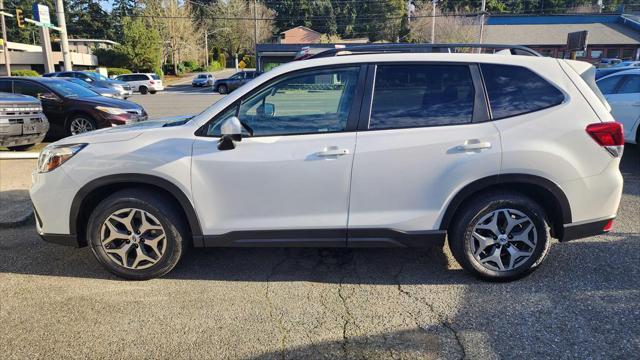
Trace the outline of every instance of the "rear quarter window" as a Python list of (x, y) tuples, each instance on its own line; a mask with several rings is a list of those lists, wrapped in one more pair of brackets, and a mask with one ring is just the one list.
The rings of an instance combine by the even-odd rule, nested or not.
[(565, 98), (563, 93), (544, 79), (530, 70), (520, 66), (487, 64), (482, 64), (481, 69), (487, 91), (493, 119), (500, 119), (528, 113), (544, 109), (561, 104)]

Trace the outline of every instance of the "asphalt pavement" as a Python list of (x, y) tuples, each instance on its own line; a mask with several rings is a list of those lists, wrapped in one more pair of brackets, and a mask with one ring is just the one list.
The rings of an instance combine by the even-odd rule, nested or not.
[[(384, 249), (192, 249), (172, 272), (160, 279), (141, 282), (123, 281), (108, 274), (93, 258), (89, 250), (69, 248), (43, 242), (37, 237), (33, 223), (0, 231), (0, 353), (3, 359), (61, 358), (284, 359), (370, 359), (496, 359), (500, 358), (553, 359), (636, 359), (640, 351), (640, 153), (637, 147), (627, 146), (622, 165), (625, 187), (618, 218), (611, 234), (560, 244), (554, 243), (544, 266), (527, 278), (507, 284), (480, 282), (461, 270), (447, 249), (422, 250)], [(1, 160), (1, 177), (14, 173), (14, 191), (24, 186), (30, 164), (19, 165), (26, 160)], [(9, 185), (4, 181), (2, 196)]]

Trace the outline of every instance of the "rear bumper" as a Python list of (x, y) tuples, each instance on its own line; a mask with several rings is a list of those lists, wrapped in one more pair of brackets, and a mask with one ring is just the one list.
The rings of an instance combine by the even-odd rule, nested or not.
[(585, 222), (566, 224), (564, 226), (564, 233), (561, 241), (564, 242), (577, 239), (585, 238), (593, 236), (600, 235), (609, 232), (610, 229), (605, 228), (610, 221), (615, 218), (607, 218), (605, 219), (594, 220)]

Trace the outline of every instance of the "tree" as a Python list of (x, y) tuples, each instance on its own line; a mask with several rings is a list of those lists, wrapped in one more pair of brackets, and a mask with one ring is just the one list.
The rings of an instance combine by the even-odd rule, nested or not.
[[(452, 14), (452, 16), (441, 16), (442, 14), (436, 7), (436, 20), (435, 43), (472, 43), (477, 41), (478, 32), (477, 19)], [(416, 12), (416, 18), (410, 22), (411, 37), (418, 42), (422, 42), (426, 43), (431, 41), (432, 18), (432, 8), (430, 6), (419, 8)]]
[[(66, 20), (69, 37), (101, 39), (113, 39), (114, 35), (113, 28), (113, 19), (101, 6), (99, 0), (67, 0), (65, 4), (67, 15)], [(55, 11), (53, 7), (52, 12)]]
[[(207, 25), (207, 29), (212, 36), (213, 44), (225, 50), (229, 57), (237, 58), (240, 54), (247, 53), (253, 53), (255, 48), (254, 37), (254, 29), (255, 23), (253, 19), (254, 15), (253, 12), (254, 4), (245, 0), (219, 0), (208, 7), (208, 16), (211, 20)], [(273, 20), (275, 16), (275, 12), (261, 3), (256, 3), (257, 31), (257, 42), (259, 43), (271, 39), (273, 32)]]
[(139, 6), (137, 0), (114, 0), (112, 9), (111, 16), (113, 20), (113, 28), (114, 40), (118, 42), (124, 42), (124, 34), (123, 23), (125, 18), (128, 17), (135, 16), (141, 13), (142, 10)]
[(128, 17), (123, 20), (124, 40), (122, 45), (117, 49), (127, 56), (130, 64), (131, 70), (139, 72), (152, 71), (158, 73), (161, 66), (162, 57), (161, 38), (157, 30), (151, 26), (142, 18), (135, 18), (133, 19)]

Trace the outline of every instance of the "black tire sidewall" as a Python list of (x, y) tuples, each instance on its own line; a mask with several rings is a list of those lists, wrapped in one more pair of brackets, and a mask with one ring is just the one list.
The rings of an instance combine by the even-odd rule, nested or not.
[(146, 95), (148, 92), (148, 88), (144, 86), (140, 86), (142, 87), (139, 87), (139, 91), (142, 95)]
[[(493, 194), (472, 200), (454, 222), (449, 241), (452, 253), (461, 266), (476, 276), (486, 280), (497, 281), (509, 281), (523, 277), (535, 270), (545, 257), (550, 245), (550, 230), (544, 210), (534, 201), (523, 195), (510, 193), (501, 195)], [(501, 208), (519, 210), (531, 219), (536, 229), (537, 235), (537, 243), (533, 255), (516, 269), (508, 271), (495, 271), (486, 268), (475, 260), (472, 249), (472, 234), (475, 224), (485, 215)]]
[[(182, 234), (186, 234), (183, 222), (177, 214), (172, 209), (158, 201), (155, 201), (142, 192), (138, 193), (133, 192), (129, 193), (123, 192), (114, 194), (100, 203), (93, 212), (88, 222), (87, 229), (87, 241), (96, 259), (112, 273), (121, 277), (134, 280), (145, 280), (161, 276), (173, 269), (181, 257), (185, 249), (186, 242)], [(116, 263), (107, 255), (100, 242), (100, 230), (107, 217), (116, 211), (125, 208), (137, 208), (148, 212), (157, 218), (164, 228), (166, 240), (166, 249), (160, 261), (149, 268), (140, 270), (127, 269)]]
[(226, 94), (228, 91), (228, 89), (226, 85), (219, 85), (217, 89), (218, 93), (221, 94)]

